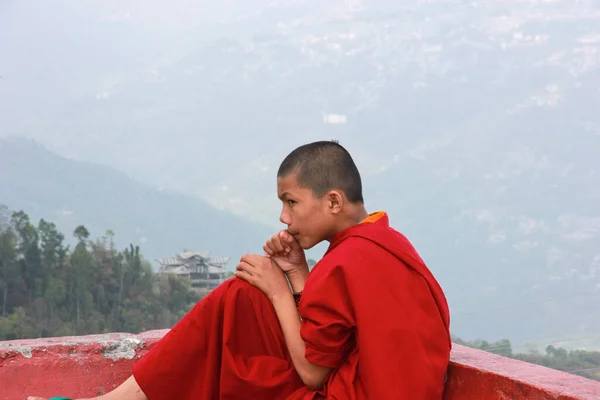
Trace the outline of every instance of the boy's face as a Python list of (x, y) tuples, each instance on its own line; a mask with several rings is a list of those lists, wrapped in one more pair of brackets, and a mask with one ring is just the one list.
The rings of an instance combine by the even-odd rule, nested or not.
[(293, 235), (303, 249), (309, 249), (324, 240), (327, 240), (336, 233), (333, 230), (333, 216), (330, 211), (329, 203), (325, 196), (320, 199), (314, 196), (312, 190), (298, 186), (295, 174), (291, 174), (277, 179), (277, 184), (278, 196), (282, 202), (282, 210), (280, 216), (280, 221), (287, 225), (289, 233)]

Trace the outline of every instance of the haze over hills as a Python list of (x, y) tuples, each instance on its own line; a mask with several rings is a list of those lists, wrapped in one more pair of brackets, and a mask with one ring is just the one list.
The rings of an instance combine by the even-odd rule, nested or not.
[(71, 233), (81, 223), (90, 231), (92, 239), (102, 237), (109, 228), (114, 231), (116, 244), (121, 248), (129, 247), (129, 243), (140, 246), (144, 255), (156, 266), (155, 259), (173, 256), (184, 249), (195, 251), (210, 251), (212, 257), (232, 257), (227, 266), (232, 271), (243, 252), (262, 253), (262, 244), (273, 232), (269, 226), (246, 220), (229, 212), (215, 209), (204, 201), (190, 196), (167, 191), (159, 191), (136, 181), (111, 168), (86, 162), (69, 160), (54, 154), (34, 142), (22, 140), (0, 140), (0, 203), (14, 210), (23, 210), (32, 217), (32, 222), (36, 225), (40, 218), (54, 222), (71, 243), (76, 242)]
[[(26, 1), (6, 3), (0, 17), (0, 38), (17, 31), (6, 44), (6, 60), (0, 66), (0, 134), (33, 137), (57, 153), (79, 160), (89, 160), (113, 167), (153, 187), (188, 193), (214, 206), (275, 227), (279, 210), (273, 181), (279, 161), (295, 146), (311, 140), (337, 138), (352, 151), (363, 174), (368, 209), (387, 209), (394, 225), (413, 241), (447, 291), (453, 315), (453, 331), (464, 338), (510, 338), (514, 344), (569, 339), (560, 345), (575, 347), (591, 344), (576, 338), (600, 336), (596, 307), (600, 298), (600, 160), (600, 35), (600, 4), (590, 1), (341, 1), (232, 1), (206, 5), (183, 1), (166, 10), (161, 2), (149, 1), (139, 8), (134, 1), (79, 2), (63, 0), (46, 5)], [(154, 227), (167, 232), (175, 228), (163, 220)]]

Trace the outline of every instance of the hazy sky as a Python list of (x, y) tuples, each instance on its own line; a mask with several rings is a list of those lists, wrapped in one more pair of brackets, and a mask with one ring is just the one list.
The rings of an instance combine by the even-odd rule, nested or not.
[[(218, 1), (67, 1), (41, 2), (6, 0), (0, 3), (0, 136), (32, 137), (61, 156), (108, 165), (160, 190), (177, 191), (204, 199), (216, 208), (229, 210), (278, 229), (279, 204), (275, 194), (275, 172), (281, 159), (296, 146), (311, 140), (337, 138), (351, 150), (362, 172), (368, 208), (389, 210), (394, 225), (412, 239), (448, 292), (458, 331), (471, 336), (506, 336), (535, 341), (542, 336), (559, 338), (599, 334), (600, 326), (586, 305), (600, 300), (600, 214), (599, 203), (600, 97), (600, 8), (594, 1), (567, 1), (343, 1)], [(559, 296), (579, 296), (584, 305), (554, 300)]]

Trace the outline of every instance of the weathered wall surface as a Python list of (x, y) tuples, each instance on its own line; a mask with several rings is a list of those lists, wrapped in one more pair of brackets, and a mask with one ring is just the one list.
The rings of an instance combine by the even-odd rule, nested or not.
[[(110, 391), (129, 376), (134, 362), (146, 353), (167, 331), (148, 331), (140, 335), (114, 334), (0, 342), (0, 400), (24, 400), (28, 395), (53, 396), (93, 396)], [(600, 383), (564, 373), (456, 345), (453, 351), (445, 400), (527, 399), (532, 400), (600, 400)]]
[(95, 335), (76, 337), (63, 337), (43, 339), (0, 342), (0, 400), (24, 400), (28, 395), (49, 396), (89, 397), (105, 393), (116, 387), (130, 375), (134, 362), (146, 353), (167, 331), (151, 331), (138, 335), (118, 334)]
[(496, 399), (503, 400), (508, 399), (515, 400), (519, 399), (540, 400), (600, 400), (600, 382), (595, 381), (543, 367), (503, 357), (458, 345), (454, 345), (448, 381), (444, 400), (477, 400)]

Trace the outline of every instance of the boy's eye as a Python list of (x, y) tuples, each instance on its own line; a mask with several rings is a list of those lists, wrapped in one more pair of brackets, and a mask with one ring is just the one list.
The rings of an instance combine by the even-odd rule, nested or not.
[(296, 202), (293, 200), (288, 200), (288, 204), (291, 206), (295, 204)]

